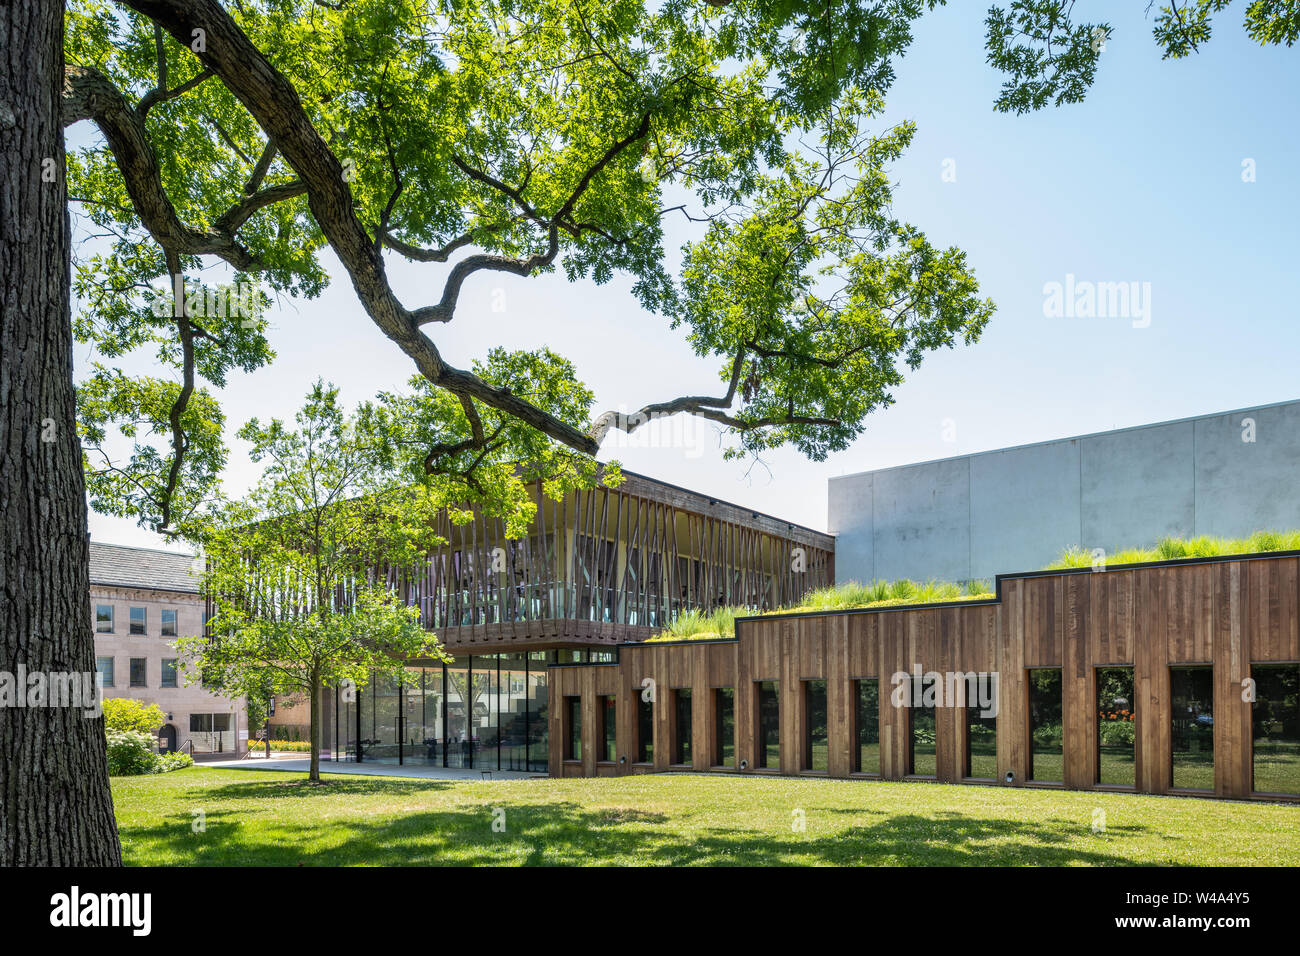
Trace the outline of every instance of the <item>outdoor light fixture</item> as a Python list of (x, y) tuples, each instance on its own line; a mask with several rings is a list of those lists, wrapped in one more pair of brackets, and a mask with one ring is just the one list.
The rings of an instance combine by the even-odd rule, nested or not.
[(748, 769), (748, 762), (745, 758), (740, 761), (740, 769), (743, 771)]
[(626, 755), (622, 755), (619, 759), (619, 763), (621, 764), (625, 764), (626, 762)]
[(1015, 776), (1014, 771), (1008, 770), (1005, 775), (1004, 780), (1007, 785), (1014, 784), (1015, 780)]

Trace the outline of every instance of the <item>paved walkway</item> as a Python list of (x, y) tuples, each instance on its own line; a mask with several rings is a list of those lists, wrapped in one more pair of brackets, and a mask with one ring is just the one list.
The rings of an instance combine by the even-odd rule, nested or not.
[[(516, 771), (444, 768), (435, 766), (409, 764), (402, 766), (393, 764), (338, 762), (321, 760), (320, 773), (386, 776), (422, 779), (469, 780), (488, 780), (544, 779), (546, 775)], [(280, 758), (251, 757), (224, 761), (203, 761), (196, 766), (226, 769), (308, 772), (310, 763), (308, 758)]]

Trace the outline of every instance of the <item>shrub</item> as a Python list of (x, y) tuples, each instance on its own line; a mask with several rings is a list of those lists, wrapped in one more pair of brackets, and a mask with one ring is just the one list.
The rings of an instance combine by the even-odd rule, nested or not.
[(164, 773), (193, 766), (195, 762), (190, 754), (179, 752), (157, 755), (154, 773)]
[(1101, 744), (1110, 746), (1133, 745), (1135, 741), (1135, 727), (1133, 723), (1127, 720), (1117, 720), (1113, 721), (1103, 720), (1099, 726), (1099, 733)]
[(108, 771), (111, 776), (134, 775), (148, 774), (154, 772), (157, 756), (152, 750), (152, 741), (150, 736), (144, 733), (110, 728), (106, 730), (108, 762)]
[(152, 736), (165, 722), (165, 714), (156, 704), (145, 705), (141, 701), (124, 698), (109, 698), (102, 701), (102, 709), (106, 727), (114, 730), (135, 732)]

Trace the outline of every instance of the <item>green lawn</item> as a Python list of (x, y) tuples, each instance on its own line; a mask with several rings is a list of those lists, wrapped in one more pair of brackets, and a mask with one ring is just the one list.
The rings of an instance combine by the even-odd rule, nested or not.
[[(125, 859), (134, 865), (744, 864), (1022, 865), (1251, 864), (1300, 865), (1300, 807), (1125, 795), (883, 782), (687, 775), (595, 779), (450, 782), (330, 775), (322, 787), (307, 786), (304, 774), (193, 768), (157, 776), (114, 778), (112, 783)], [(1091, 833), (1096, 808), (1106, 811), (1106, 832)], [(493, 808), (504, 809), (505, 832), (493, 831)], [(794, 832), (795, 810), (802, 810), (807, 830)], [(204, 812), (205, 831), (192, 832), (197, 810)]]

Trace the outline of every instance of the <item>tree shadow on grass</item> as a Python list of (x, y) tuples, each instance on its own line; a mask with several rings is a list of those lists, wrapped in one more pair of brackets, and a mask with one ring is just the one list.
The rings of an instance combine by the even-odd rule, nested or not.
[(1087, 824), (1013, 821), (943, 811), (939, 817), (866, 811), (880, 819), (819, 834), (821, 810), (808, 814), (806, 833), (789, 832), (787, 822), (767, 830), (712, 828), (683, 831), (665, 815), (621, 807), (588, 809), (571, 802), (506, 805), (500, 818), (489, 803), (442, 811), (421, 811), (389, 819), (342, 816), (313, 823), (294, 818), (263, 820), (227, 808), (208, 812), (206, 833), (191, 834), (189, 817), (178, 813), (152, 823), (121, 829), (131, 862), (146, 862), (160, 851), (184, 864), (207, 865), (640, 865), (917, 865), (936, 866), (1077, 865), (1110, 866), (1134, 864), (1124, 845), (1150, 832), (1142, 826), (1128, 826), (1092, 836)]
[(276, 779), (262, 781), (214, 784), (206, 781), (194, 791), (204, 793), (204, 800), (224, 801), (287, 798), (302, 799), (315, 797), (326, 798), (341, 796), (403, 796), (447, 789), (457, 782), (449, 780), (418, 780), (406, 778), (388, 778), (376, 776), (355, 776), (344, 779), (324, 777), (319, 784), (310, 783), (306, 778)]

